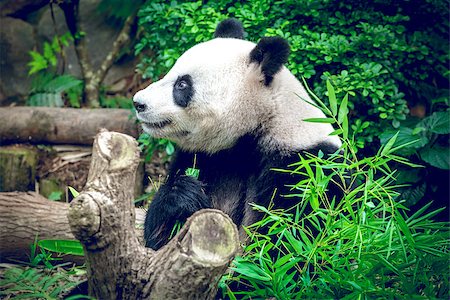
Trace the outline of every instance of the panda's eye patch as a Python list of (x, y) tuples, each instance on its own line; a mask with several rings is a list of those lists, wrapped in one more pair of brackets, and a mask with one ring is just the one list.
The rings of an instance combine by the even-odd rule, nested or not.
[(174, 84), (173, 89), (173, 94), (174, 102), (178, 105), (182, 107), (187, 107), (187, 106), (192, 99), (193, 93), (194, 93), (192, 76), (188, 75), (184, 75), (179, 77), (178, 77)]

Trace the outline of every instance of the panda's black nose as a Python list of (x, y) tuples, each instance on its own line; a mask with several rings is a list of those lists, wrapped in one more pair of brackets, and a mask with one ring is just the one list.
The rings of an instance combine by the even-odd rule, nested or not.
[(144, 112), (146, 109), (146, 105), (138, 101), (134, 101), (134, 106), (137, 112)]

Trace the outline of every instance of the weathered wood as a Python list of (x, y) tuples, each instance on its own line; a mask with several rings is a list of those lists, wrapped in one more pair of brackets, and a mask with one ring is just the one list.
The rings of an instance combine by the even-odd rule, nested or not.
[[(30, 253), (30, 246), (37, 237), (38, 240), (45, 239), (75, 239), (70, 229), (67, 217), (67, 212), (70, 204), (59, 202), (51, 201), (36, 193), (32, 192), (11, 192), (7, 193), (0, 193), (0, 260), (2, 262), (15, 260), (28, 261)], [(141, 209), (135, 209), (136, 221), (137, 227), (142, 229), (136, 229), (139, 238), (142, 239), (142, 230), (145, 216), (145, 212)], [(68, 257), (67, 260), (76, 259), (76, 257)]]
[(40, 195), (35, 193), (0, 193), (0, 259), (3, 261), (14, 259), (28, 261), (27, 255), (30, 251), (30, 246), (36, 239), (74, 239), (69, 226), (66, 215), (68, 204), (48, 200)]
[(134, 221), (132, 205), (134, 178), (139, 159), (139, 152), (136, 142), (131, 137), (121, 134), (109, 132), (102, 132), (97, 137), (94, 143), (91, 167), (85, 190), (72, 201), (68, 216), (73, 233), (82, 243), (85, 249), (90, 293), (98, 299), (213, 299), (216, 294), (218, 281), (239, 248), (238, 232), (236, 227), (228, 216), (218, 210), (205, 210), (198, 212), (191, 217), (176, 236), (165, 246), (156, 252), (141, 245), (133, 231)]
[(95, 136), (101, 128), (123, 133), (136, 137), (138, 136), (137, 126), (130, 110), (122, 109), (85, 109), (63, 108), (37, 107), (0, 107), (0, 144), (11, 142), (18, 143), (24, 142), (37, 143), (72, 144), (78, 144), (91, 145)]
[(37, 152), (28, 147), (18, 146), (11, 146), (9, 147), (0, 147), (0, 192), (19, 191), (23, 191), (34, 190), (35, 184), (35, 179), (37, 160)]

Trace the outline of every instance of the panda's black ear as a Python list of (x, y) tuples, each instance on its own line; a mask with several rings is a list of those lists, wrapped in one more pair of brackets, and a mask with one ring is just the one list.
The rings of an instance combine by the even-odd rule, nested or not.
[(241, 21), (240, 23), (237, 19), (231, 18), (225, 20), (220, 22), (217, 26), (214, 34), (214, 38), (228, 38), (243, 39), (244, 37), (244, 31)]
[(280, 37), (263, 37), (256, 46), (250, 53), (250, 61), (260, 64), (262, 73), (264, 74), (265, 79), (264, 83), (267, 87), (271, 83), (275, 74), (280, 71), (283, 65), (287, 62), (290, 51), (289, 43), (284, 39)]

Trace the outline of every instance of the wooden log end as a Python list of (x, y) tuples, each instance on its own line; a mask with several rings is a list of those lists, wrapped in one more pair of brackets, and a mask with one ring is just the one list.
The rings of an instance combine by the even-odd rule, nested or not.
[(94, 153), (97, 153), (103, 158), (110, 162), (110, 166), (111, 170), (124, 169), (128, 169), (130, 165), (134, 164), (139, 161), (139, 149), (136, 140), (130, 136), (120, 133), (107, 131), (106, 129), (102, 129), (98, 135), (95, 141), (94, 146)]
[(187, 250), (192, 258), (198, 263), (214, 266), (221, 266), (230, 262), (238, 251), (239, 243), (238, 232), (236, 226), (232, 221), (230, 217), (218, 210), (210, 209), (206, 209), (195, 213), (189, 218), (190, 226), (185, 236), (180, 236), (182, 239), (183, 248)]

